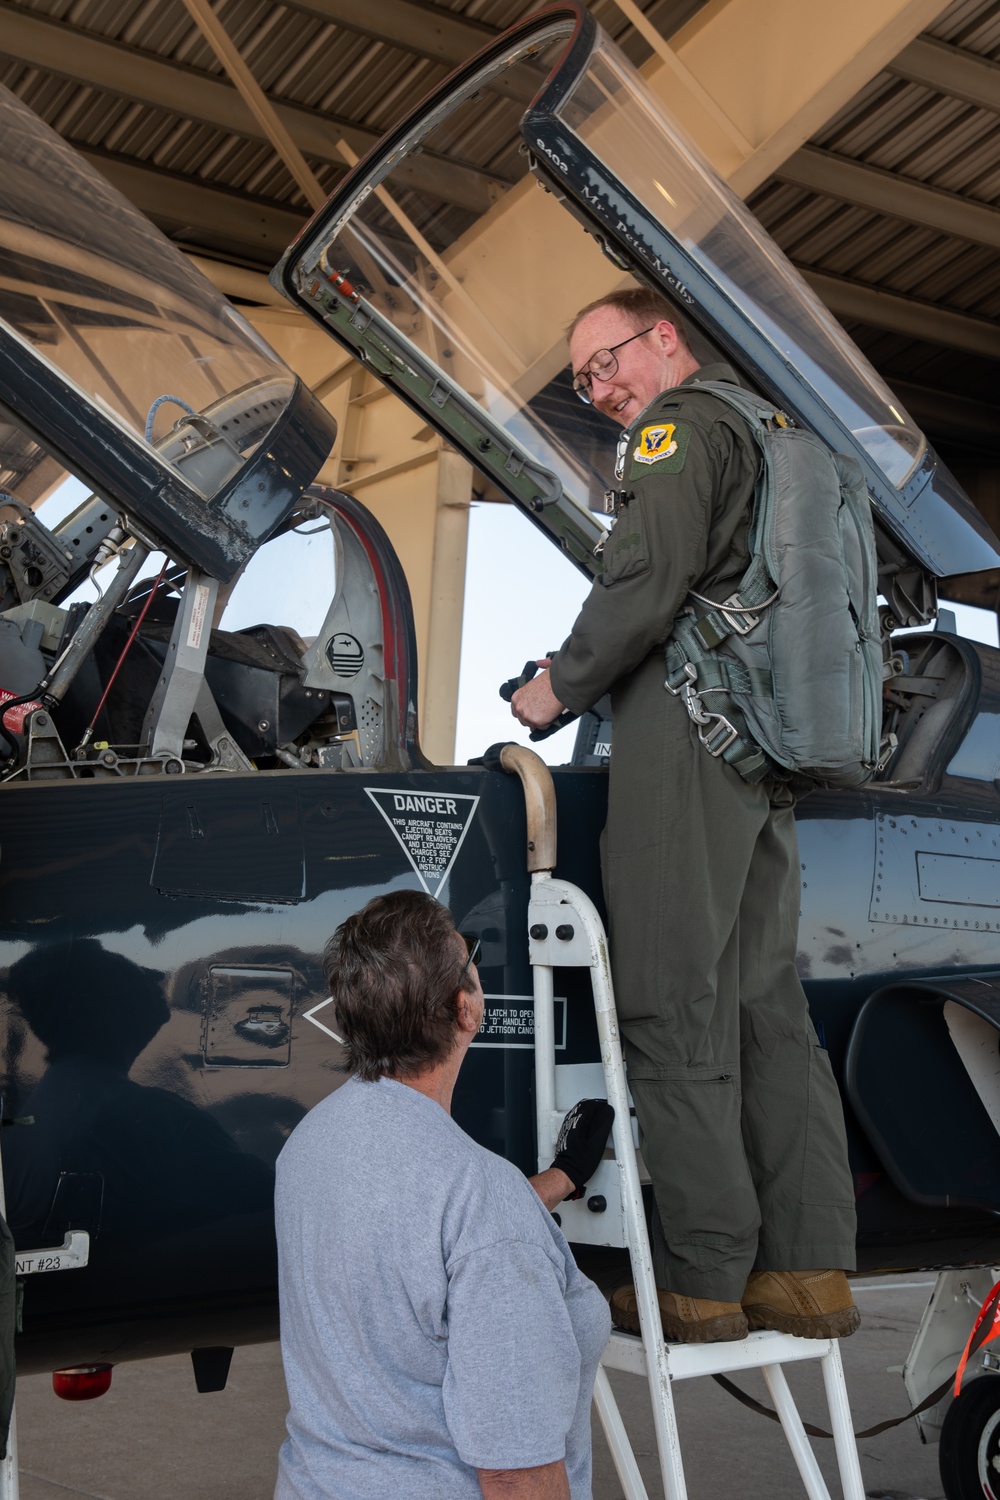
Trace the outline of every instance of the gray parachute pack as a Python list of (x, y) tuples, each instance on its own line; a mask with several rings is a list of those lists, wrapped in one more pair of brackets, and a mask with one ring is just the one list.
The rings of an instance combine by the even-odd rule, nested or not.
[(882, 656), (877, 607), (877, 562), (871, 508), (861, 467), (855, 459), (834, 453), (772, 406), (732, 384), (705, 382), (698, 385), (744, 417), (763, 457), (754, 495), (749, 541), (750, 563), (737, 591), (721, 603), (689, 593), (666, 646), (666, 690), (682, 697), (707, 751), (726, 760), (751, 784), (770, 776), (801, 776), (828, 786), (859, 786), (871, 778), (878, 764), (881, 729)]

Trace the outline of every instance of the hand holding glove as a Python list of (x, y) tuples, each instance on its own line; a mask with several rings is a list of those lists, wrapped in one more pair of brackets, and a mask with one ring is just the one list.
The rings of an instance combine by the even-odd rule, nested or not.
[(615, 1117), (614, 1110), (604, 1099), (584, 1099), (577, 1102), (567, 1114), (562, 1124), (556, 1144), (556, 1152), (552, 1165), (562, 1170), (573, 1182), (575, 1191), (569, 1198), (576, 1199), (582, 1197), (585, 1185), (595, 1172), (603, 1156)]

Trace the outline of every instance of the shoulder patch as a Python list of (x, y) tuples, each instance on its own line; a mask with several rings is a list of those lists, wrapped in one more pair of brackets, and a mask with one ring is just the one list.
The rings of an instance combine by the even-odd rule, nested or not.
[(632, 464), (630, 478), (637, 477), (647, 472), (666, 473), (680, 472), (683, 468), (689, 443), (691, 429), (687, 423), (664, 423), (644, 425), (640, 430), (631, 453)]

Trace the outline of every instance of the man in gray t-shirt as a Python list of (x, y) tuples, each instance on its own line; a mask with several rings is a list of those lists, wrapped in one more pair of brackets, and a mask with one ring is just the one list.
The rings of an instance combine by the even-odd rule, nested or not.
[(611, 1326), (607, 1306), (597, 1288), (579, 1272), (548, 1207), (582, 1186), (603, 1150), (610, 1121), (588, 1141), (589, 1158), (582, 1164), (572, 1144), (531, 1185), (512, 1165), (473, 1142), (450, 1118), (450, 1090), (482, 1015), (482, 987), (445, 909), (420, 892), (397, 892), (373, 902), (339, 930), (327, 951), (326, 971), (355, 1074), (297, 1127), (278, 1160), (276, 1197), (283, 1357), (291, 1406), (275, 1500), (492, 1500), (493, 1494), (591, 1500), (589, 1408), (596, 1369)]

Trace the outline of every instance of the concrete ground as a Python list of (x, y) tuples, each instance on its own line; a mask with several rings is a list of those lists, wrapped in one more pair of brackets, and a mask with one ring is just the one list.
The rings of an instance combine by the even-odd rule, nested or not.
[[(49, 1376), (29, 1376), (18, 1382), (17, 1405), (21, 1500), (69, 1500), (73, 1495), (99, 1500), (272, 1500), (277, 1449), (282, 1441), (286, 1399), (277, 1345), (237, 1349), (225, 1392), (198, 1396), (186, 1355), (117, 1367), (110, 1393), (96, 1401), (70, 1404), (54, 1397)], [(795, 1500), (803, 1493), (779, 1427), (740, 1406), (709, 1379), (680, 1383), (675, 1394), (691, 1500), (737, 1494), (744, 1500)], [(856, 1296), (863, 1313), (862, 1329), (842, 1346), (856, 1427), (865, 1427), (907, 1409), (901, 1378), (887, 1369), (905, 1358), (932, 1284), (925, 1273), (855, 1282)], [(863, 1483), (871, 1500), (936, 1500), (942, 1495), (935, 1447), (922, 1447), (914, 1423), (860, 1444)], [(615, 1373), (611, 1378), (652, 1500), (661, 1494), (645, 1382)], [(791, 1368), (788, 1378), (804, 1418), (828, 1427), (818, 1365)], [(622, 1494), (599, 1427), (595, 1424), (594, 1500), (619, 1500)], [(833, 1495), (839, 1494), (831, 1442), (814, 1443)], [(753, 1373), (738, 1382), (767, 1402), (762, 1380)]]

